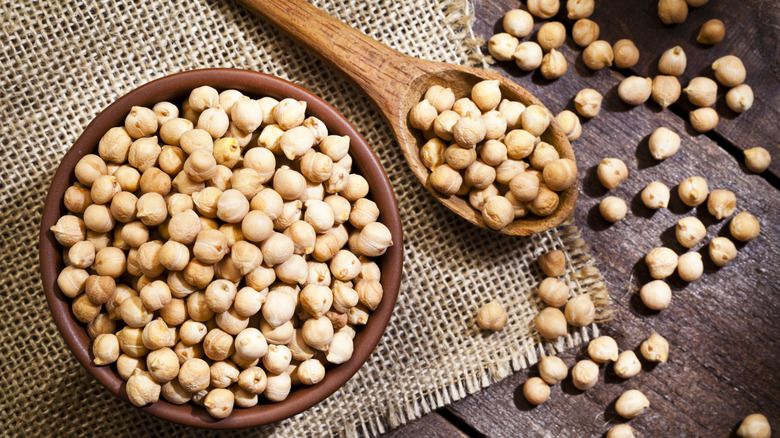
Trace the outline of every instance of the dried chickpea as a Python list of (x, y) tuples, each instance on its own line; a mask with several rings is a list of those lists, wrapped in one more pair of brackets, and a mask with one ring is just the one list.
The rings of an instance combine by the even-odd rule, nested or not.
[(161, 224), (166, 220), (168, 215), (167, 206), (163, 197), (163, 196), (158, 193), (153, 192), (151, 193), (146, 193), (139, 197), (136, 203), (136, 216), (145, 226), (155, 226)]
[[(78, 217), (73, 215), (65, 215), (58, 219), (57, 223), (50, 228), (58, 242), (65, 247), (71, 247), (81, 241), (85, 240), (86, 236), (86, 228), (93, 229), (87, 225), (85, 227), (85, 221)], [(91, 215), (90, 225), (97, 228), (102, 229), (106, 228), (102, 223), (103, 221), (114, 222), (109, 213), (107, 218), (105, 218), (104, 206), (95, 206), (100, 213)], [(89, 205), (84, 214), (87, 218), (87, 213), (93, 205)]]
[(561, 336), (565, 336), (567, 332), (567, 324), (565, 316), (559, 309), (552, 307), (547, 307), (540, 312), (535, 319), (535, 326), (540, 335), (546, 339), (551, 340), (555, 339)]
[(614, 364), (614, 372), (620, 377), (624, 379), (628, 379), (637, 375), (641, 370), (641, 365), (635, 353), (631, 350), (627, 350), (620, 353)]
[(701, 277), (703, 270), (703, 266), (701, 254), (697, 252), (688, 252), (679, 257), (677, 269), (679, 275), (682, 280), (689, 282), (696, 280)]
[(703, 44), (712, 45), (719, 43), (724, 39), (726, 30), (723, 22), (718, 19), (710, 19), (701, 26), (697, 39), (698, 42)]
[(610, 361), (615, 361), (619, 359), (618, 350), (618, 346), (615, 340), (609, 336), (601, 336), (594, 339), (589, 342), (587, 350), (588, 354), (593, 361), (597, 363), (606, 363)]
[(471, 95), (471, 99), (481, 111), (485, 112), (493, 109), (497, 107), (501, 101), (501, 93), (498, 80), (484, 80), (472, 86)]
[(120, 354), (120, 349), (118, 339), (116, 335), (112, 333), (98, 335), (93, 342), (92, 351), (94, 358), (93, 360), (94, 364), (99, 366), (106, 365), (116, 362)]
[(700, 176), (695, 176), (686, 179), (679, 184), (678, 191), (679, 195), (684, 204), (691, 207), (695, 207), (703, 203), (708, 196), (709, 190), (706, 180)]
[(599, 367), (595, 362), (585, 359), (587, 360), (581, 360), (575, 364), (571, 371), (573, 385), (580, 391), (585, 391), (595, 386), (598, 381), (599, 375)]
[(717, 112), (712, 108), (707, 107), (705, 108), (699, 108), (689, 113), (689, 119), (692, 126), (696, 131), (701, 133), (709, 131), (713, 129), (717, 126), (719, 119)]
[(544, 19), (548, 19), (557, 14), (560, 6), (559, 0), (529, 0), (527, 4), (528, 9), (531, 14), (539, 18)]
[(709, 253), (712, 260), (718, 267), (723, 267), (737, 256), (737, 250), (733, 242), (725, 237), (716, 237), (709, 243)]
[(757, 219), (752, 215), (746, 211), (742, 211), (735, 216), (731, 221), (729, 225), (729, 229), (732, 236), (739, 241), (746, 242), (755, 239), (758, 235), (760, 231), (760, 225)]
[(567, 71), (568, 67), (565, 58), (562, 53), (552, 48), (543, 58), (540, 67), (540, 72), (545, 79), (552, 80), (562, 77)]
[(643, 341), (640, 347), (640, 352), (645, 359), (652, 362), (658, 362), (663, 363), (668, 360), (669, 344), (667, 340), (657, 333), (654, 333), (644, 341)]
[(741, 113), (751, 108), (754, 100), (754, 94), (751, 87), (746, 84), (741, 84), (729, 90), (726, 94), (726, 102), (728, 107), (733, 111), (737, 113)]
[(601, 201), (599, 205), (599, 210), (603, 218), (610, 222), (614, 223), (620, 221), (626, 216), (628, 209), (626, 202), (620, 198), (613, 196), (608, 196)]
[(715, 104), (717, 97), (717, 83), (712, 79), (705, 77), (696, 77), (691, 80), (687, 87), (682, 90), (687, 96), (690, 102), (699, 107), (708, 107)]
[(136, 406), (143, 406), (158, 401), (161, 389), (161, 386), (152, 377), (148, 372), (138, 369), (137, 368), (127, 380), (126, 391), (129, 401)]
[(452, 196), (459, 190), (463, 182), (462, 177), (458, 171), (454, 169), (448, 164), (444, 164), (434, 169), (429, 176), (428, 182), (437, 191), (446, 196)]
[(546, 108), (536, 105), (529, 105), (522, 114), (521, 117), (523, 129), (529, 132), (535, 136), (539, 136), (542, 135), (549, 125), (551, 120), (551, 116), (549, 112)]
[[(622, 417), (628, 419), (633, 419), (640, 415), (650, 404), (646, 396), (641, 392), (637, 390), (627, 390), (617, 400), (615, 406), (616, 412)], [(680, 0), (683, 5), (685, 1)]]
[[(523, 161), (507, 159), (496, 168), (496, 181), (499, 183), (508, 185), (513, 178), (519, 174), (527, 170), (528, 164)], [(541, 174), (539, 179), (541, 183)]]
[(579, 91), (574, 99), (575, 109), (582, 116), (590, 118), (596, 117), (600, 111), (603, 98), (599, 92), (591, 88), (587, 88)]
[(749, 415), (743, 419), (737, 431), (737, 435), (743, 438), (769, 438), (771, 435), (771, 427), (768, 420), (764, 415), (757, 413)]
[(507, 315), (502, 305), (498, 301), (494, 299), (480, 308), (476, 317), (477, 324), (481, 330), (489, 330), (494, 332), (502, 329), (506, 323), (507, 319)]
[(568, 374), (568, 368), (561, 358), (554, 356), (542, 356), (541, 360), (538, 367), (540, 376), (548, 385), (554, 385), (565, 379)]
[(527, 36), (533, 31), (533, 16), (524, 10), (516, 9), (509, 10), (504, 16), (502, 23), (504, 30), (511, 35), (520, 38)]
[(667, 284), (662, 280), (654, 280), (642, 287), (640, 291), (640, 297), (644, 305), (650, 309), (658, 311), (666, 309), (669, 305), (671, 300), (671, 290)]
[(618, 68), (625, 69), (630, 68), (636, 65), (639, 59), (639, 51), (634, 43), (629, 39), (621, 39), (614, 43), (613, 47), (614, 65)]
[(572, 30), (572, 37), (576, 44), (581, 47), (587, 47), (599, 38), (600, 30), (599, 25), (587, 18), (580, 18), (574, 24)]
[(491, 229), (498, 230), (502, 229), (511, 223), (514, 219), (514, 208), (506, 198), (499, 196), (494, 196), (486, 200), (483, 206), (482, 213), (482, 217), (485, 222)]
[(597, 170), (597, 175), (599, 180), (604, 187), (608, 189), (613, 189), (617, 187), (619, 183), (625, 180), (628, 176), (628, 171), (626, 165), (622, 160), (615, 158), (603, 158), (599, 164)]
[(679, 149), (681, 140), (679, 135), (665, 127), (659, 127), (651, 135), (648, 141), (649, 150), (654, 159), (661, 160), (668, 158), (676, 154)]
[(743, 83), (746, 77), (746, 71), (741, 59), (733, 55), (728, 55), (723, 57), (722, 57), (713, 62), (712, 66), (716, 79), (723, 85), (727, 87), (734, 87)]
[(677, 101), (681, 95), (682, 89), (679, 81), (675, 76), (667, 75), (658, 75), (653, 79), (651, 92), (651, 96), (654, 101), (664, 109)]
[(683, 23), (686, 20), (688, 12), (688, 6), (685, 0), (659, 0), (658, 5), (658, 15), (663, 24), (667, 25)]
[(532, 41), (526, 41), (519, 44), (512, 56), (517, 66), (524, 71), (531, 71), (539, 68), (542, 63), (544, 54), (540, 45)]
[(566, 34), (566, 30), (563, 24), (559, 22), (551, 21), (542, 25), (537, 32), (537, 41), (544, 51), (550, 51), (558, 48), (562, 46), (564, 42)]
[(538, 405), (544, 403), (550, 397), (550, 387), (540, 377), (532, 377), (525, 382), (523, 386), (523, 392), (524, 396), (528, 402), (534, 405)]
[(589, 325), (595, 320), (595, 307), (589, 295), (581, 295), (571, 299), (566, 303), (565, 312), (565, 316), (568, 323), (573, 326), (582, 327)]
[(552, 307), (561, 307), (565, 305), (569, 297), (569, 287), (562, 281), (554, 277), (548, 277), (541, 282), (538, 290), (540, 299), (546, 304)]
[(771, 163), (771, 156), (765, 148), (759, 147), (753, 147), (755, 148), (748, 149), (744, 151), (745, 163), (746, 167), (753, 173), (762, 173), (768, 168)]
[(645, 78), (637, 76), (630, 76), (622, 81), (618, 88), (618, 93), (621, 99), (627, 104), (636, 106), (646, 102), (650, 97), (652, 90), (652, 80), (649, 78)]
[(565, 254), (560, 250), (554, 250), (538, 256), (537, 262), (544, 274), (550, 277), (558, 277), (563, 275), (565, 271)]
[[(577, 179), (576, 164), (571, 159), (565, 158), (552, 160), (544, 166), (543, 173), (544, 183), (551, 189), (555, 191), (563, 191), (573, 186)], [(540, 143), (541, 146), (547, 143)], [(511, 189), (511, 181), (510, 186)]]
[[(488, 51), (496, 60), (503, 61), (511, 60), (514, 53), (519, 43), (518, 39), (510, 34), (502, 32), (494, 35), (488, 40)], [(424, 130), (427, 128), (417, 128)]]
[(687, 57), (683, 49), (679, 45), (665, 51), (659, 59), (658, 64), (658, 68), (661, 73), (665, 75), (679, 76), (683, 74), (687, 65)]
[(581, 136), (582, 128), (579, 118), (576, 114), (568, 110), (564, 110), (557, 115), (555, 119), (567, 137), (568, 141), (573, 141), (577, 139)]
[(691, 248), (695, 246), (706, 237), (706, 227), (698, 218), (690, 216), (679, 220), (675, 229), (676, 238), (681, 245), (687, 248)]
[(92, 200), (90, 194), (90, 190), (79, 183), (74, 183), (74, 185), (68, 188), (65, 193), (63, 199), (65, 207), (70, 211), (76, 213), (83, 213), (88, 206), (92, 204)]
[(736, 206), (736, 196), (732, 191), (716, 189), (709, 194), (707, 202), (708, 210), (715, 218), (719, 220), (727, 217), (734, 213)]
[(612, 65), (614, 58), (612, 47), (609, 43), (603, 40), (596, 40), (587, 45), (582, 54), (583, 61), (588, 68), (592, 70), (598, 70)]

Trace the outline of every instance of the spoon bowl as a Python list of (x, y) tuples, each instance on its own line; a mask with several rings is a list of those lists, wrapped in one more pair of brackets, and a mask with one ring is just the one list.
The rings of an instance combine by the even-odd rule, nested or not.
[[(327, 63), (356, 83), (375, 104), (392, 129), (406, 159), (415, 176), (439, 202), (474, 225), (488, 229), (480, 212), (473, 208), (464, 197), (444, 196), (428, 184), (429, 169), (420, 161), (420, 148), (424, 141), (422, 134), (408, 125), (408, 114), (412, 107), (420, 101), (430, 86), (439, 85), (451, 88), (457, 98), (469, 96), (473, 86), (483, 80), (499, 80), (502, 97), (529, 105), (545, 106), (537, 98), (514, 82), (494, 72), (462, 66), (424, 60), (399, 53), (332, 17), (303, 0), (237, 0), (247, 8), (277, 26), (294, 40), (314, 53)], [(499, 231), (504, 234), (525, 236), (545, 231), (560, 224), (574, 212), (579, 187), (576, 183), (559, 194), (560, 198), (559, 206), (550, 216), (542, 217), (532, 215), (514, 220), (511, 224)], [(561, 157), (576, 161), (572, 148), (565, 134), (554, 120), (540, 138), (555, 148)]]

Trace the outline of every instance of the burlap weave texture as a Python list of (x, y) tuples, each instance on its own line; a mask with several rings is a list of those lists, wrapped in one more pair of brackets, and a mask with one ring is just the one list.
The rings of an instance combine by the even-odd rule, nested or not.
[[(68, 350), (52, 322), (41, 288), (37, 264), (37, 235), (43, 200), (59, 161), (91, 119), (117, 97), (150, 80), (179, 71), (210, 67), (235, 67), (264, 72), (290, 80), (320, 95), (352, 121), (374, 148), (395, 188), (406, 237), (404, 276), (394, 316), (378, 348), (354, 378), (324, 402), (295, 417), (273, 425), (239, 432), (241, 436), (287, 436), (374, 435), (463, 397), (538, 360), (537, 338), (531, 321), (541, 307), (534, 291), (542, 276), (534, 262), (536, 256), (553, 248), (565, 249), (569, 263), (566, 278), (575, 294), (591, 293), (602, 306), (607, 295), (576, 227), (569, 225), (529, 238), (513, 238), (475, 228), (439, 205), (416, 181), (386, 126), (364, 96), (340, 76), (268, 25), (233, 2), (156, 0), (123, 3), (70, 0), (49, 3), (27, 0), (0, 5), (0, 86), (0, 162), (3, 170), (0, 180), (0, 292), (2, 296), (0, 354), (0, 432), (14, 436), (134, 436), (208, 434), (155, 419), (118, 400), (89, 376)], [(317, 0), (315, 4), (367, 34), (407, 54), (433, 60), (468, 64), (471, 51), (467, 3), (463, 0), (353, 0), (333, 1)], [(493, 298), (499, 298), (508, 310), (510, 322), (503, 331), (486, 337), (475, 330), (475, 310)], [(594, 328), (578, 331), (546, 349), (552, 351), (576, 345), (592, 335)]]

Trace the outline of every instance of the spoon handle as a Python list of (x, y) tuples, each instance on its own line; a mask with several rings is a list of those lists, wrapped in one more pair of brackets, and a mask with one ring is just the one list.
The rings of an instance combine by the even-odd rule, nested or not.
[(418, 77), (431, 71), (437, 63), (417, 59), (400, 53), (377, 41), (311, 5), (304, 0), (238, 0), (243, 6), (278, 27), (297, 43), (307, 48), (328, 64), (347, 75), (373, 100), (388, 119), (397, 117), (409, 86)]

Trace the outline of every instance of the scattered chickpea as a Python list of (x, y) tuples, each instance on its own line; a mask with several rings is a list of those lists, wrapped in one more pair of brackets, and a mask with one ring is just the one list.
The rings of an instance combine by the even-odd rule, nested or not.
[(540, 312), (535, 319), (535, 326), (540, 335), (546, 339), (553, 340), (561, 336), (565, 336), (567, 332), (567, 325), (566, 318), (563, 313), (559, 309), (552, 307), (547, 307)]
[(541, 46), (535, 42), (531, 41), (526, 41), (519, 44), (512, 56), (517, 66), (524, 71), (531, 71), (540, 67), (542, 63), (544, 55)]
[(635, 431), (630, 425), (626, 424), (620, 424), (611, 428), (607, 433), (606, 438), (636, 438)]
[(572, 36), (575, 43), (581, 47), (587, 47), (599, 38), (600, 30), (599, 25), (587, 18), (583, 18), (577, 20), (574, 24), (572, 30)]
[(585, 49), (582, 54), (583, 61), (588, 68), (592, 70), (598, 70), (613, 65), (614, 55), (611, 45), (607, 42), (602, 40), (597, 40), (590, 43)]
[(627, 104), (636, 106), (646, 102), (650, 96), (652, 91), (652, 80), (649, 78), (645, 78), (637, 76), (630, 76), (622, 81), (618, 88), (618, 93), (621, 99)]
[(693, 104), (699, 107), (708, 107), (715, 104), (717, 97), (717, 83), (712, 79), (705, 77), (697, 77), (692, 79), (687, 87), (682, 90), (688, 97), (689, 101)]
[(572, 380), (574, 387), (581, 391), (585, 391), (594, 387), (598, 381), (599, 375), (599, 367), (595, 362), (586, 359), (578, 361), (571, 370)]
[(658, 60), (658, 68), (661, 73), (665, 75), (678, 76), (683, 74), (687, 65), (687, 57), (683, 49), (679, 45), (665, 51)]
[(706, 199), (709, 193), (709, 189), (706, 180), (700, 176), (695, 176), (686, 179), (679, 184), (678, 191), (679, 195), (684, 204), (691, 207), (695, 207), (703, 203)]
[(566, 135), (568, 140), (571, 141), (577, 140), (581, 136), (582, 128), (581, 123), (578, 116), (574, 113), (568, 110), (564, 110), (555, 117), (556, 121)]
[(554, 277), (547, 277), (539, 284), (539, 295), (541, 300), (546, 304), (553, 307), (561, 307), (565, 305), (569, 297), (569, 287), (562, 281)]
[(574, 99), (575, 109), (582, 116), (590, 118), (596, 117), (600, 111), (603, 97), (599, 92), (591, 88), (587, 88), (579, 91)]
[(508, 33), (499, 33), (492, 36), (488, 41), (488, 51), (496, 60), (503, 61), (507, 61), (512, 59), (512, 56), (517, 48), (519, 42), (517, 38)]
[(567, 0), (567, 9), (568, 13), (567, 16), (570, 20), (574, 20), (589, 17), (593, 13), (595, 6), (594, 0)]
[(589, 295), (581, 295), (571, 299), (566, 303), (565, 312), (566, 319), (569, 324), (576, 327), (584, 327), (592, 323), (595, 318), (595, 307)]
[(560, 0), (529, 0), (527, 4), (528, 9), (531, 14), (539, 18), (544, 19), (548, 19), (556, 15), (559, 9), (560, 5)]
[(771, 155), (765, 148), (759, 147), (755, 147), (744, 151), (745, 161), (746, 166), (752, 173), (762, 173), (768, 168), (771, 163)]
[(671, 301), (671, 290), (667, 284), (662, 280), (654, 280), (642, 287), (640, 291), (640, 297), (644, 305), (650, 309), (658, 311), (666, 309), (669, 305)]
[(627, 390), (617, 400), (615, 406), (616, 412), (622, 417), (628, 419), (633, 419), (640, 415), (650, 404), (646, 396), (641, 392), (637, 390)]
[(655, 279), (662, 279), (671, 275), (674, 271), (677, 265), (678, 257), (674, 251), (665, 247), (657, 247), (652, 250), (646, 255), (645, 260), (651, 275)]
[(528, 402), (534, 405), (538, 405), (544, 403), (550, 397), (550, 387), (540, 377), (532, 377), (525, 382), (523, 386), (523, 392), (524, 396)]
[(697, 252), (688, 252), (679, 257), (677, 269), (680, 278), (687, 282), (696, 281), (703, 273), (703, 264), (701, 254)]
[(723, 267), (737, 256), (737, 249), (732, 241), (725, 237), (716, 237), (709, 243), (709, 253), (712, 260), (718, 267)]
[(568, 374), (568, 368), (561, 358), (554, 356), (543, 356), (539, 364), (539, 372), (542, 379), (549, 385), (554, 385), (565, 379)]
[(597, 175), (599, 180), (604, 187), (608, 189), (613, 189), (617, 187), (619, 183), (625, 180), (628, 176), (628, 171), (626, 165), (622, 160), (615, 158), (603, 158), (597, 168)]
[(771, 428), (768, 420), (764, 415), (757, 413), (749, 415), (743, 419), (737, 431), (737, 435), (743, 438), (769, 438), (771, 435)]
[(641, 370), (641, 365), (635, 353), (631, 350), (625, 350), (619, 354), (614, 364), (614, 372), (620, 377), (624, 379), (628, 379), (637, 375)]
[(663, 24), (667, 25), (683, 23), (686, 20), (688, 12), (688, 6), (685, 0), (659, 0), (658, 5), (658, 15)]
[(601, 336), (590, 341), (587, 348), (588, 354), (593, 361), (597, 363), (605, 363), (618, 360), (618, 346), (615, 340), (609, 336)]
[(668, 360), (669, 344), (667, 340), (657, 333), (654, 333), (644, 341), (643, 341), (640, 347), (640, 352), (645, 359), (652, 362), (658, 362), (663, 363)]
[(711, 192), (708, 197), (707, 204), (708, 210), (716, 219), (720, 220), (732, 215), (736, 208), (736, 195), (732, 192), (728, 190), (722, 190), (718, 189)]
[(639, 59), (640, 54), (638, 49), (632, 41), (628, 39), (621, 39), (614, 43), (613, 48), (614, 60), (614, 64), (617, 68), (621, 68), (625, 69), (630, 68), (636, 65)]
[(608, 221), (614, 223), (620, 221), (626, 216), (628, 209), (627, 204), (621, 198), (614, 196), (608, 196), (601, 201), (599, 205), (599, 210), (602, 216)]
[(696, 217), (691, 216), (679, 220), (675, 229), (675, 234), (678, 241), (683, 247), (692, 248), (700, 242), (706, 237), (706, 228), (702, 222)]
[(741, 59), (733, 55), (728, 55), (717, 59), (711, 64), (716, 78), (721, 84), (727, 87), (734, 87), (743, 83), (746, 77), (746, 71)]
[(654, 159), (661, 160), (668, 158), (676, 154), (679, 149), (681, 140), (678, 134), (665, 127), (659, 127), (651, 135), (648, 141), (649, 150)]
[(563, 275), (565, 271), (565, 254), (560, 250), (553, 250), (538, 257), (537, 261), (544, 274), (551, 277), (559, 277)]
[(562, 46), (564, 42), (566, 34), (566, 30), (563, 24), (555, 21), (551, 21), (542, 25), (537, 32), (537, 41), (544, 51), (550, 51), (558, 48)]
[(739, 241), (746, 242), (755, 239), (758, 235), (760, 231), (760, 225), (757, 219), (752, 215), (746, 211), (742, 211), (735, 216), (731, 221), (729, 225), (729, 229), (732, 236)]
[(651, 93), (652, 99), (660, 106), (665, 109), (678, 100), (682, 92), (681, 85), (677, 77), (669, 75), (658, 75), (653, 79)]
[(549, 80), (560, 78), (565, 74), (568, 68), (565, 58), (562, 53), (552, 48), (549, 53), (545, 54), (540, 65), (540, 71), (543, 77)]
[(737, 113), (741, 113), (751, 108), (754, 100), (754, 94), (751, 87), (746, 84), (741, 84), (729, 90), (726, 94), (726, 102), (728, 107), (733, 111)]
[(476, 320), (478, 325), (481, 330), (499, 331), (503, 328), (507, 321), (507, 315), (500, 303), (496, 300), (492, 300), (487, 304), (480, 308), (477, 314)]
[(718, 19), (711, 19), (702, 25), (696, 40), (701, 44), (713, 45), (719, 43), (724, 39), (726, 30), (723, 22)]
[(502, 23), (504, 30), (511, 35), (520, 38), (527, 36), (533, 31), (533, 16), (524, 10), (516, 9), (509, 10), (504, 16)]

